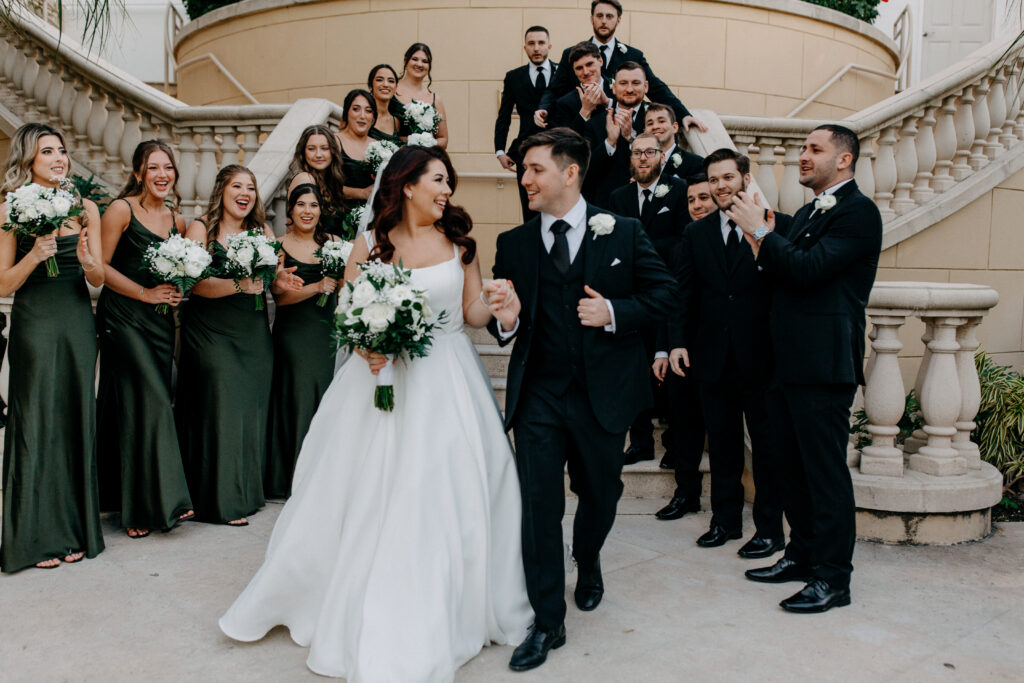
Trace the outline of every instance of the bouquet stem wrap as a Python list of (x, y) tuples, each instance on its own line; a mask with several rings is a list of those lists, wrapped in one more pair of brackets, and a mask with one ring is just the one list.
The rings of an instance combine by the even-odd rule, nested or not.
[(59, 275), (59, 270), (57, 262), (55, 256), (50, 256), (45, 260), (46, 272), (48, 277), (55, 277)]
[(390, 412), (394, 410), (395, 401), (394, 394), (394, 355), (389, 354), (385, 365), (376, 376), (376, 386), (374, 396), (374, 406), (379, 409), (385, 411)]

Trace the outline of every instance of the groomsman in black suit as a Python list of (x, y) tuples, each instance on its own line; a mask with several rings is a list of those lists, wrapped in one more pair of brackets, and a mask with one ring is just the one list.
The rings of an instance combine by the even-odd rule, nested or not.
[(526, 170), (523, 180), (533, 209), (541, 215), (497, 237), (494, 277), (484, 290), (496, 318), (488, 328), (502, 345), (516, 339), (511, 356), (506, 399), (506, 426), (513, 429), (523, 505), (523, 550), (527, 589), (536, 620), (529, 634), (510, 659), (510, 668), (521, 672), (543, 664), (549, 650), (565, 644), (565, 574), (561, 523), (565, 508), (564, 471), (567, 463), (572, 490), (579, 496), (571, 543), (579, 571), (574, 597), (577, 607), (585, 611), (596, 609), (604, 593), (599, 553), (613, 522), (621, 490), (622, 450), (626, 432), (637, 413), (651, 405), (650, 388), (643, 375), (647, 363), (639, 331), (665, 317), (674, 301), (675, 283), (637, 220), (609, 214), (585, 202), (580, 192), (590, 153), (585, 139), (568, 129), (555, 129), (529, 137), (521, 146)]
[[(608, 205), (610, 210), (618, 215), (639, 219), (658, 253), (666, 262), (689, 220), (686, 208), (686, 183), (677, 178), (661, 174), (662, 153), (656, 137), (647, 133), (641, 133), (632, 142), (630, 158), (630, 173), (634, 183), (623, 184), (612, 192)], [(667, 386), (647, 370), (655, 399), (655, 410), (640, 412), (629, 431), (630, 447), (625, 450), (625, 465), (655, 458), (652, 420), (655, 414), (663, 415), (668, 412)], [(657, 345), (657, 332), (660, 326), (645, 329), (642, 333), (648, 362), (653, 361)], [(673, 435), (667, 431), (664, 440), (667, 446)]]
[[(706, 130), (706, 126), (692, 116), (667, 85), (654, 74), (641, 50), (618, 41), (614, 35), (624, 8), (619, 0), (592, 0), (591, 5), (591, 22), (594, 36), (589, 40), (598, 48), (602, 63), (602, 75), (605, 79), (613, 77), (616, 70), (622, 62), (631, 61), (641, 65), (650, 84), (651, 100), (670, 105), (686, 131), (690, 125), (695, 125), (701, 130)], [(535, 120), (538, 126), (545, 127), (550, 123), (548, 117), (559, 98), (572, 91), (576, 83), (568, 71), (564, 70), (556, 75), (542, 99), (535, 114)], [(559, 63), (566, 64), (571, 48), (566, 48)]]
[(775, 357), (775, 375), (770, 400), (780, 451), (785, 459), (786, 509), (792, 532), (784, 557), (770, 567), (745, 572), (748, 579), (764, 582), (807, 581), (806, 587), (779, 604), (789, 612), (821, 612), (850, 603), (850, 580), (855, 539), (855, 498), (846, 458), (851, 404), (858, 384), (864, 384), (865, 307), (875, 279), (882, 238), (882, 219), (874, 202), (860, 192), (853, 178), (860, 145), (856, 134), (843, 126), (826, 124), (808, 134), (799, 158), (800, 183), (814, 191), (816, 198), (797, 212), (790, 226), (777, 225), (775, 230), (750, 198), (740, 198), (729, 215), (747, 234), (759, 265), (772, 280), (771, 328)]
[(607, 88), (601, 72), (600, 54), (595, 46), (589, 41), (584, 41), (571, 48), (562, 64), (572, 71), (578, 82), (577, 86), (555, 102), (555, 110), (553, 118), (554, 127), (568, 127), (583, 136), (587, 122), (595, 112), (603, 111), (610, 101), (611, 89)]
[(753, 511), (756, 533), (738, 552), (743, 558), (765, 558), (784, 548), (782, 496), (779, 462), (771, 430), (766, 396), (772, 365), (769, 320), (771, 288), (767, 278), (760, 272), (741, 229), (726, 215), (738, 194), (745, 191), (750, 181), (749, 158), (730, 149), (719, 149), (704, 159), (709, 185), (719, 210), (688, 226), (679, 244), (673, 265), (682, 292), (675, 316), (669, 319), (670, 362), (674, 372), (697, 379), (708, 436), (711, 477), (712, 518), (709, 530), (696, 541), (701, 547), (716, 547), (742, 536), (744, 445), (744, 420), (750, 433), (755, 494)]
[[(550, 47), (549, 32), (544, 26), (533, 26), (526, 30), (524, 48), (530, 63), (508, 71), (505, 75), (500, 106), (495, 125), (494, 143), (496, 156), (502, 167), (517, 174), (517, 181), (524, 221), (528, 220), (536, 214), (529, 209), (526, 193), (521, 183), (523, 173), (521, 156), (518, 150), (519, 143), (539, 130), (532, 117), (542, 94), (559, 66), (548, 58)], [(519, 133), (510, 146), (506, 147), (513, 108), (519, 114)]]
[(677, 145), (678, 131), (679, 127), (672, 109), (664, 104), (652, 103), (647, 108), (645, 115), (645, 132), (653, 133), (657, 138), (664, 152), (664, 168), (663, 173), (673, 175), (685, 179), (693, 175), (703, 174), (703, 157), (683, 149)]

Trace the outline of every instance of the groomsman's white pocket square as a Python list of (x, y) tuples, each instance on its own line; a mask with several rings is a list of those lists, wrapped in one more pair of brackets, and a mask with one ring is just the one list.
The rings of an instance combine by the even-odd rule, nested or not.
[(621, 263), (620, 259), (619, 258), (615, 258), (610, 265), (612, 267), (613, 267)]
[(658, 214), (665, 213), (669, 211), (669, 208), (667, 207), (662, 207), (658, 212)]

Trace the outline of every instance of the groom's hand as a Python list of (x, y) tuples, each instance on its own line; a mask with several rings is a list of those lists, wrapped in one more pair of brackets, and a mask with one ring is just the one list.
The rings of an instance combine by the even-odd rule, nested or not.
[(578, 309), (578, 314), (582, 325), (590, 327), (604, 327), (612, 322), (611, 315), (608, 306), (604, 297), (594, 290), (589, 285), (585, 285), (584, 290), (588, 297), (579, 300)]
[(487, 298), (488, 308), (498, 321), (505, 332), (511, 332), (521, 311), (521, 303), (515, 291), (512, 281), (508, 280), (493, 280), (485, 283), (483, 289)]

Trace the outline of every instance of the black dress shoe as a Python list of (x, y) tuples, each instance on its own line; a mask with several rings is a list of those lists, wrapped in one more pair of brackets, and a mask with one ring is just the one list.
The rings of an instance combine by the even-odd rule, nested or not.
[(697, 544), (702, 547), (717, 547), (723, 545), (729, 540), (738, 539), (742, 537), (742, 531), (729, 531), (717, 524), (713, 524), (707, 532), (697, 539)]
[(625, 458), (624, 464), (627, 465), (635, 464), (641, 461), (654, 460), (654, 445), (650, 444), (645, 446), (636, 446), (632, 445), (626, 449), (624, 454)]
[(667, 452), (662, 458), (659, 464), (659, 468), (665, 470), (673, 470), (675, 467), (675, 458), (669, 454)]
[(604, 591), (599, 559), (594, 562), (592, 566), (585, 570), (578, 566), (578, 579), (574, 594), (575, 603), (581, 611), (592, 611), (600, 604)]
[(769, 538), (756, 535), (738, 550), (738, 555), (744, 558), (751, 559), (759, 559), (768, 557), (785, 548), (785, 542), (784, 538)]
[(816, 578), (811, 581), (800, 591), (789, 598), (780, 602), (780, 606), (788, 611), (798, 613), (817, 613), (824, 612), (834, 607), (848, 606), (851, 602), (850, 588), (835, 588), (823, 579)]
[(567, 640), (564, 623), (553, 630), (547, 631), (539, 629), (536, 625), (532, 626), (526, 638), (515, 650), (509, 662), (509, 668), (514, 671), (526, 671), (537, 667), (544, 663), (549, 651), (563, 646)]
[(654, 514), (659, 520), (674, 520), (682, 518), (686, 513), (693, 512), (698, 512), (700, 508), (699, 500), (691, 498), (681, 497), (677, 496), (672, 498), (667, 505)]
[(797, 563), (783, 556), (772, 566), (745, 571), (746, 578), (753, 581), (768, 583), (781, 583), (793, 581), (809, 582), (813, 577), (810, 566)]

